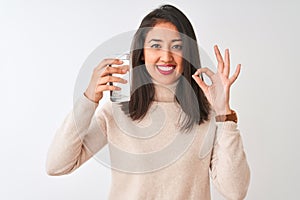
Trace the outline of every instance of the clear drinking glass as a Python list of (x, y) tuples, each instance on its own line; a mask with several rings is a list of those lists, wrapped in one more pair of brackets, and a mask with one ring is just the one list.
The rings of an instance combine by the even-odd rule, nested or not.
[(124, 62), (120, 65), (112, 65), (112, 67), (116, 67), (125, 65), (129, 65), (129, 72), (128, 70), (126, 74), (112, 74), (113, 76), (120, 77), (128, 81), (126, 82), (128, 83), (121, 83), (111, 82), (110, 85), (113, 85), (121, 88), (122, 89), (118, 91), (116, 90), (110, 92), (110, 98), (112, 102), (125, 102), (130, 100), (130, 84), (131, 86), (130, 79), (131, 78), (130, 75), (131, 70), (130, 63), (130, 55), (129, 53), (125, 53), (118, 56), (116, 57), (119, 59), (123, 61)]

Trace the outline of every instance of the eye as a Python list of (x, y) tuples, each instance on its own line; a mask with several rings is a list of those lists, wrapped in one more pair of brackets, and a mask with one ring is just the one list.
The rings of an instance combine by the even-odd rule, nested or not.
[(151, 48), (161, 48), (161, 45), (157, 44), (153, 44), (152, 46), (151, 44)]
[(172, 49), (181, 50), (182, 50), (182, 47), (184, 46), (180, 45), (176, 45), (172, 46)]

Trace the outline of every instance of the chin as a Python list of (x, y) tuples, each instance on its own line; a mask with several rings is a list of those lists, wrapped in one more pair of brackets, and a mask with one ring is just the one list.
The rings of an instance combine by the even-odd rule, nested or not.
[(166, 79), (168, 80), (164, 79), (159, 79), (153, 78), (151, 79), (155, 81), (154, 82), (164, 85), (169, 85), (174, 83), (177, 82), (178, 78), (179, 80), (179, 77), (175, 78), (175, 77), (172, 79)]

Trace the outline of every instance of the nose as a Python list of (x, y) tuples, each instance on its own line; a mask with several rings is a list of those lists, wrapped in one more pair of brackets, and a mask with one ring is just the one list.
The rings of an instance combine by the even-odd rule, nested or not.
[(160, 60), (166, 63), (173, 61), (173, 57), (172, 52), (167, 49), (162, 49), (160, 53)]

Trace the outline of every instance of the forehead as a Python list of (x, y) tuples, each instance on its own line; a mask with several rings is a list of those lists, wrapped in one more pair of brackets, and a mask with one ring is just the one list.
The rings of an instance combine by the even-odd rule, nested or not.
[(180, 35), (176, 27), (176, 26), (169, 22), (161, 22), (157, 24), (147, 33), (146, 40), (150, 39), (166, 39), (164, 40), (172, 39), (177, 38), (175, 39), (180, 39)]

